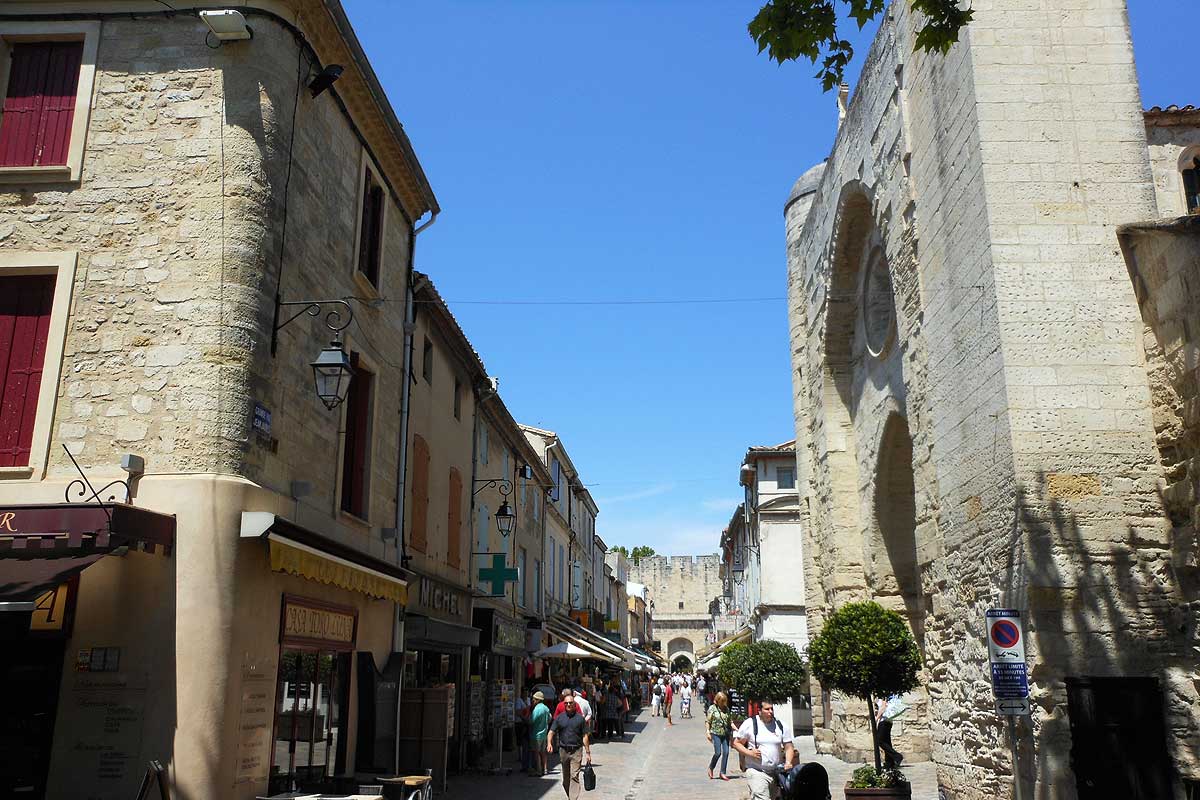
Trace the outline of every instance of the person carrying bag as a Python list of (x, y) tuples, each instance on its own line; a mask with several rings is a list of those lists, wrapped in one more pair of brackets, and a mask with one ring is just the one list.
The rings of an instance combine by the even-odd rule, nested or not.
[(758, 713), (743, 722), (734, 737), (733, 746), (744, 758), (744, 770), (751, 800), (772, 800), (777, 794), (779, 789), (776, 774), (782, 769), (792, 769), (796, 756), (791, 731), (774, 719), (773, 702), (764, 701), (759, 704)]

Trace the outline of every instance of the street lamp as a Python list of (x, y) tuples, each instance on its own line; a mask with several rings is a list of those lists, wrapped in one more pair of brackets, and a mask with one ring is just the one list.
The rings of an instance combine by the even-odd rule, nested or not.
[(506, 537), (512, 532), (515, 521), (515, 515), (512, 508), (505, 499), (495, 514), (495, 520), (498, 528), (502, 536)]
[[(340, 339), (340, 333), (353, 321), (353, 309), (346, 300), (319, 300), (285, 301), (277, 294), (275, 300), (274, 318), (272, 328), (271, 355), (275, 356), (278, 343), (278, 332), (303, 314), (316, 318), (324, 311), (324, 323), (335, 335), (330, 345), (322, 350), (311, 364), (313, 370), (317, 396), (329, 410), (333, 410), (345, 400), (354, 371)], [(300, 310), (281, 322), (280, 311), (283, 307), (302, 306)]]
[(334, 339), (329, 346), (323, 349), (311, 364), (314, 374), (317, 396), (329, 410), (333, 410), (345, 400), (354, 372), (348, 356), (339, 340)]

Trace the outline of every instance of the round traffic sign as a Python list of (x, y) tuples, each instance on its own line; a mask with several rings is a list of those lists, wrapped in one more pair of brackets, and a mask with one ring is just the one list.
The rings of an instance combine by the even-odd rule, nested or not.
[(1007, 649), (1015, 647), (1018, 643), (1020, 638), (1020, 632), (1017, 626), (1013, 623), (1005, 619), (1000, 619), (993, 623), (990, 634), (992, 641), (999, 647)]

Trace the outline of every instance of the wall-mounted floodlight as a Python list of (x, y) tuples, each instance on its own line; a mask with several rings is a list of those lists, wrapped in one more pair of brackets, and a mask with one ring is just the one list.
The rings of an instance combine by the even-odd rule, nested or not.
[(248, 40), (252, 38), (252, 32), (246, 22), (242, 13), (235, 10), (201, 10), (199, 14), (200, 18), (208, 27), (215, 38), (221, 42), (243, 40)]
[(307, 84), (314, 98), (331, 87), (340, 77), (344, 70), (343, 66), (336, 64), (328, 64)]

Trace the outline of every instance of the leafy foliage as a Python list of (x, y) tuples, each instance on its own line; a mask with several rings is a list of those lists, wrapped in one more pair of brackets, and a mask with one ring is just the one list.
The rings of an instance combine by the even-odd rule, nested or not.
[(821, 631), (809, 644), (808, 655), (812, 673), (826, 689), (837, 690), (868, 701), (906, 692), (919, 686), (917, 675), (921, 666), (920, 654), (904, 617), (873, 602), (847, 603), (830, 615)]
[(853, 788), (894, 788), (907, 785), (908, 781), (899, 769), (887, 769), (877, 770), (874, 766), (864, 765), (853, 771), (848, 787)]
[[(817, 76), (826, 92), (843, 82), (845, 69), (854, 55), (851, 43), (838, 37), (835, 0), (769, 0), (748, 25), (748, 31), (757, 44), (759, 52), (767, 51), (769, 58), (779, 63), (804, 57), (814, 64), (821, 63)], [(923, 15), (925, 22), (917, 33), (915, 50), (945, 54), (958, 39), (960, 30), (971, 21), (974, 12), (969, 8), (960, 8), (958, 0), (909, 0), (913, 9)], [(885, 0), (841, 0), (849, 6), (848, 13), (860, 29), (885, 10)]]
[(717, 668), (718, 676), (723, 684), (737, 690), (751, 700), (779, 701), (801, 693), (804, 687), (805, 673), (804, 665), (797, 651), (789, 644), (768, 639), (748, 644), (737, 643), (730, 645), (723, 651)]

